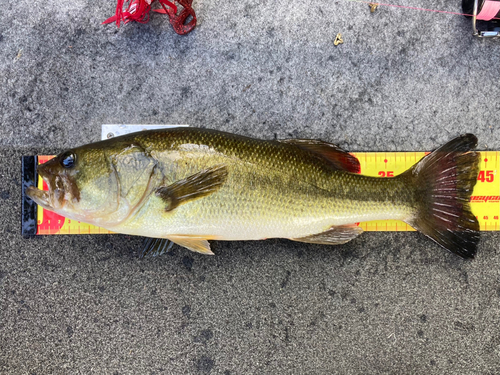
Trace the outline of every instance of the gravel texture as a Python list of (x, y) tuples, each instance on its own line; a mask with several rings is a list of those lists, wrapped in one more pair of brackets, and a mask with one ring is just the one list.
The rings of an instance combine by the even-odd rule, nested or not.
[[(353, 151), (429, 150), (466, 131), (477, 135), (482, 150), (500, 150), (499, 114), (500, 40), (479, 40), (472, 37), (470, 21), (461, 16), (384, 7), (371, 14), (368, 5), (340, 0), (311, 2), (194, 0), (200, 25), (188, 36), (175, 35), (165, 16), (153, 15), (149, 24), (101, 25), (114, 11), (115, 3), (83, 0), (35, 2), (20, 0), (3, 5), (0, 23), (0, 157), (0, 373), (13, 374), (492, 374), (500, 373), (500, 274), (499, 233), (483, 233), (477, 259), (468, 262), (442, 250), (418, 233), (366, 233), (346, 245), (330, 247), (279, 240), (255, 242), (214, 242), (215, 257), (201, 256), (176, 247), (172, 254), (156, 258), (138, 259), (142, 239), (118, 235), (41, 237), (26, 240), (20, 235), (21, 155), (53, 152), (99, 139), (101, 123), (188, 124), (263, 138), (321, 138)], [(398, 0), (398, 4), (460, 12), (460, 3), (440, 0)], [(341, 32), (345, 43), (334, 47), (336, 33)]]

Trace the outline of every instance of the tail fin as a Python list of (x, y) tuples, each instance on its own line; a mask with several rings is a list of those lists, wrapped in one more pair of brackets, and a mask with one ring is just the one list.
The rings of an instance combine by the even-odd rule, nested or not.
[(446, 249), (464, 258), (473, 258), (476, 253), (479, 240), (479, 225), (478, 221), (471, 211), (469, 201), (478, 176), (480, 156), (478, 152), (473, 151), (477, 144), (477, 138), (471, 134), (466, 134), (454, 139), (425, 157), (417, 164), (405, 173), (406, 177), (410, 179), (416, 188), (417, 214), (408, 223)]

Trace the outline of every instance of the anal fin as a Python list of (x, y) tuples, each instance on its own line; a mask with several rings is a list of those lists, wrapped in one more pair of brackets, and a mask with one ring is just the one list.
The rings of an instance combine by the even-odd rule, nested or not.
[(324, 232), (319, 233), (304, 237), (296, 238), (291, 238), (291, 240), (296, 241), (308, 243), (321, 244), (333, 245), (342, 244), (346, 243), (360, 235), (363, 231), (362, 228), (354, 224), (335, 226)]

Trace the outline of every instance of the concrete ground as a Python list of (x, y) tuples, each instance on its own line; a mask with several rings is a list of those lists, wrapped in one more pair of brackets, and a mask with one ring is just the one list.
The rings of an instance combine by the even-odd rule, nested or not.
[[(155, 14), (147, 25), (103, 26), (101, 22), (114, 13), (115, 2), (81, 0), (36, 2), (21, 0), (3, 4), (0, 25), (0, 236), (0, 373), (13, 374), (492, 374), (500, 373), (500, 258), (498, 233), (483, 233), (476, 260), (465, 261), (441, 249), (418, 233), (366, 233), (346, 245), (331, 247), (278, 240), (255, 242), (214, 242), (215, 257), (198, 255), (177, 247), (172, 254), (156, 258), (138, 259), (142, 239), (117, 235), (22, 238), (20, 234), (21, 155), (53, 152), (99, 139), (101, 123), (182, 123), (264, 138), (321, 138), (353, 151), (429, 150), (466, 131), (477, 135), (482, 150), (500, 150), (499, 114), (500, 40), (479, 40), (472, 37), (470, 22), (461, 16), (384, 7), (371, 14), (367, 5), (339, 0), (311, 2), (194, 0), (200, 25), (188, 36), (175, 35), (165, 16)], [(460, 1), (397, 0), (397, 4), (460, 12)], [(333, 41), (340, 31), (345, 43), (335, 47)]]

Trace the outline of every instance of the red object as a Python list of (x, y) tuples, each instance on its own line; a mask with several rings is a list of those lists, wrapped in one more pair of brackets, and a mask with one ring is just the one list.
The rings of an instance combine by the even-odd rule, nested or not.
[[(154, 1), (158, 1), (163, 8), (153, 9), (154, 12), (168, 15), (172, 26), (174, 30), (177, 34), (184, 35), (192, 31), (196, 25), (196, 15), (191, 5), (193, 0), (176, 0), (173, 2), (166, 0), (118, 0), (116, 10), (116, 14), (102, 23), (106, 24), (116, 22), (118, 28), (121, 22), (127, 23), (133, 21), (144, 23), (149, 22), (149, 14), (152, 9), (151, 5)], [(178, 14), (178, 8), (175, 2), (184, 8)], [(124, 10), (124, 3), (128, 3), (128, 7)], [(192, 18), (186, 23), (190, 16)]]
[[(57, 233), (63, 226), (65, 222), (65, 217), (62, 216), (54, 212), (47, 210), (43, 210), (43, 221), (38, 223), (38, 227), (37, 232), (41, 232), (45, 234), (50, 232)], [(48, 187), (45, 181), (43, 181), (43, 185), (42, 190), (48, 191)]]
[(477, 16), (477, 20), (482, 20), (489, 21), (495, 18), (500, 12), (500, 2), (497, 1), (485, 0), (482, 7), (480, 12)]

